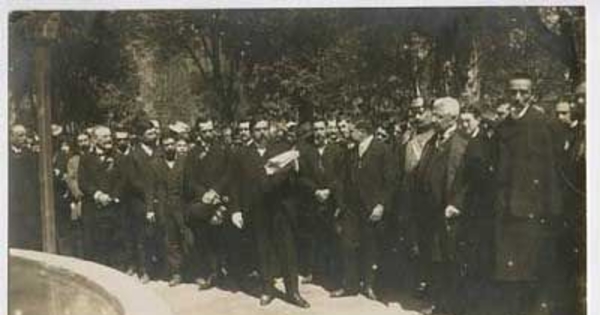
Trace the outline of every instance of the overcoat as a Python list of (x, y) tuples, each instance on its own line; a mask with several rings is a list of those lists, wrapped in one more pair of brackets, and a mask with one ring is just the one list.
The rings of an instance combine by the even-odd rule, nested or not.
[(532, 281), (540, 278), (543, 265), (550, 265), (554, 251), (554, 243), (561, 225), (558, 219), (563, 209), (559, 178), (557, 174), (558, 167), (557, 156), (560, 137), (556, 133), (552, 123), (540, 112), (530, 107), (522, 118), (518, 119), (509, 118), (500, 125), (497, 134), (497, 149), (498, 155), (495, 196), (495, 262), (494, 275), (496, 279), (508, 281)]

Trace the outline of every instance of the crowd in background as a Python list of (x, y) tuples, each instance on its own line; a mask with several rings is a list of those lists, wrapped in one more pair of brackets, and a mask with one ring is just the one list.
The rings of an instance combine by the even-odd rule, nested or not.
[[(493, 299), (504, 301), (505, 314), (581, 314), (585, 289), (585, 84), (578, 86), (573, 96), (559, 101), (551, 113), (535, 105), (533, 82), (527, 75), (517, 74), (507, 82), (507, 102), (485, 112), (449, 97), (426, 100), (416, 97), (408, 106), (407, 119), (382, 125), (362, 116), (316, 114), (312, 121), (304, 122), (255, 114), (224, 125), (209, 117), (201, 117), (191, 127), (181, 122), (164, 123), (141, 116), (126, 126), (93, 126), (74, 135), (66, 135), (59, 125), (53, 126), (53, 161), (58, 253), (78, 257), (117, 268), (145, 282), (165, 278), (172, 287), (191, 280), (203, 291), (217, 285), (226, 289), (259, 292), (261, 305), (267, 305), (278, 295), (274, 280), (282, 276), (288, 302), (304, 308), (311, 306), (300, 294), (299, 281), (326, 286), (333, 299), (363, 293), (368, 299), (381, 300), (385, 288), (402, 289), (424, 302), (423, 313), (472, 314), (491, 292), (502, 292)], [(9, 246), (41, 250), (38, 168), (38, 138), (21, 124), (11, 126), (9, 234)]]

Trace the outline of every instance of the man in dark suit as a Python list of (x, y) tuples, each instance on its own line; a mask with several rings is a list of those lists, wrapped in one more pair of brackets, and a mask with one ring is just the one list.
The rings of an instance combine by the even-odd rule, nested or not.
[(123, 227), (121, 219), (121, 213), (120, 200), (122, 195), (123, 179), (124, 173), (121, 156), (113, 150), (111, 131), (107, 127), (99, 126), (94, 129), (95, 148), (93, 153), (82, 155), (80, 163), (80, 187), (83, 194), (83, 213), (82, 217), (84, 238), (84, 258), (116, 268), (123, 268)]
[[(367, 297), (374, 300), (378, 299), (374, 290), (374, 285), (376, 274), (379, 268), (379, 249), (384, 228), (383, 222), (384, 212), (389, 205), (393, 184), (393, 174), (389, 150), (385, 145), (374, 138), (374, 128), (371, 122), (366, 120), (360, 120), (355, 123), (352, 132), (352, 138), (356, 144), (348, 153), (344, 174), (344, 204), (339, 218), (341, 226), (341, 236), (344, 276), (342, 288), (332, 292), (331, 297), (340, 297), (358, 294), (361, 275), (364, 281), (364, 292)], [(359, 257), (362, 257), (362, 269), (361, 264)]]
[(417, 96), (411, 103), (408, 109), (408, 124), (406, 129), (402, 136), (401, 143), (399, 150), (394, 152), (398, 154), (398, 163), (400, 166), (399, 176), (401, 181), (396, 194), (396, 201), (398, 224), (397, 234), (399, 237), (399, 242), (398, 246), (401, 251), (401, 265), (402, 279), (412, 289), (416, 284), (416, 294), (421, 295), (427, 290), (426, 283), (421, 281), (415, 273), (415, 255), (417, 254), (415, 244), (417, 228), (413, 221), (411, 208), (413, 207), (412, 200), (414, 198), (415, 178), (415, 170), (421, 159), (425, 145), (435, 133), (431, 120), (431, 104), (426, 104), (423, 98)]
[(303, 195), (305, 209), (300, 217), (302, 228), (301, 236), (304, 240), (304, 254), (307, 258), (307, 275), (304, 282), (308, 283), (312, 281), (314, 272), (321, 271), (324, 276), (332, 276), (336, 255), (334, 220), (336, 210), (340, 208), (341, 204), (338, 174), (340, 162), (340, 155), (339, 146), (327, 140), (326, 123), (324, 119), (314, 119), (312, 126), (313, 143), (303, 146), (300, 159), (300, 183)]
[(570, 218), (570, 228), (568, 240), (565, 245), (566, 253), (571, 253), (575, 252), (573, 273), (573, 278), (570, 284), (576, 287), (576, 293), (573, 309), (576, 309), (570, 313), (579, 314), (584, 313), (586, 308), (586, 217), (587, 213), (586, 196), (586, 89), (585, 81), (576, 86), (575, 92), (574, 107), (572, 113), (573, 119), (579, 121), (575, 127), (573, 140), (566, 150), (565, 167), (563, 182), (564, 192), (565, 217)]
[(204, 290), (213, 286), (220, 270), (224, 266), (225, 260), (224, 226), (229, 222), (224, 219), (229, 199), (227, 195), (229, 164), (227, 152), (224, 147), (215, 142), (215, 133), (213, 120), (201, 118), (196, 123), (197, 137), (197, 144), (187, 157), (185, 169), (184, 182), (190, 222), (194, 234), (195, 244), (194, 253), (191, 260), (198, 270), (194, 270), (199, 289)]
[(494, 279), (505, 285), (508, 293), (515, 295), (509, 301), (516, 301), (511, 312), (516, 313), (526, 313), (544, 310), (552, 312), (558, 301), (556, 296), (552, 297), (548, 290), (553, 288), (556, 281), (568, 267), (557, 264), (556, 245), (557, 237), (563, 233), (564, 227), (561, 217), (563, 209), (559, 178), (557, 173), (558, 167), (557, 154), (560, 150), (560, 137), (556, 135), (556, 130), (550, 120), (534, 106), (533, 88), (532, 79), (525, 74), (517, 74), (508, 81), (508, 96), (511, 104), (510, 114), (497, 130), (497, 147), (498, 157), (496, 177), (495, 204), (495, 258)]
[(267, 121), (256, 117), (252, 127), (254, 138), (253, 144), (244, 148), (243, 154), (244, 158), (239, 160), (240, 164), (238, 168), (242, 183), (239, 192), (239, 211), (232, 214), (232, 222), (239, 228), (243, 228), (246, 220), (250, 221), (256, 243), (262, 287), (260, 305), (267, 305), (271, 303), (275, 295), (274, 281), (276, 274), (274, 258), (278, 258), (279, 263), (284, 280), (286, 291), (289, 301), (301, 307), (306, 308), (311, 306), (299, 295), (297, 262), (294, 230), (296, 228), (294, 220), (297, 214), (293, 213), (297, 208), (293, 205), (293, 195), (297, 193), (296, 172), (294, 167), (276, 171), (268, 175), (266, 170), (270, 159), (290, 148), (281, 144), (268, 145), (269, 125)]
[(481, 113), (477, 108), (471, 107), (461, 109), (460, 120), (461, 130), (465, 138), (469, 139), (469, 143), (466, 149), (464, 157), (462, 178), (465, 188), (463, 211), (460, 220), (460, 228), (462, 232), (459, 238), (459, 257), (458, 261), (461, 265), (462, 271), (465, 278), (463, 284), (468, 290), (462, 299), (472, 308), (483, 299), (492, 287), (490, 281), (494, 255), (493, 246), (493, 226), (494, 222), (493, 207), (495, 160), (496, 155), (494, 151), (493, 141), (489, 134), (481, 126)]
[(188, 237), (190, 232), (185, 223), (184, 215), (183, 194), (184, 160), (177, 156), (176, 147), (175, 135), (166, 130), (161, 140), (163, 148), (163, 155), (153, 160), (155, 173), (153, 187), (154, 212), (156, 213), (156, 220), (160, 236), (162, 241), (160, 245), (161, 256), (161, 260), (166, 268), (166, 272), (169, 277), (169, 286), (175, 286), (182, 282), (181, 268), (186, 244), (184, 244), (185, 238)]
[(79, 173), (81, 158), (84, 155), (91, 153), (91, 144), (90, 137), (86, 132), (82, 132), (77, 135), (77, 144), (74, 149), (72, 154), (68, 161), (67, 165), (66, 182), (68, 186), (70, 195), (70, 223), (72, 254), (73, 256), (83, 258), (83, 242), (81, 221), (83, 193), (80, 188), (79, 180), (80, 176)]
[(127, 197), (126, 203), (129, 209), (124, 213), (127, 235), (127, 252), (129, 256), (129, 261), (143, 283), (150, 281), (149, 268), (153, 267), (152, 258), (157, 255), (156, 248), (157, 240), (153, 234), (156, 223), (156, 214), (153, 210), (152, 189), (152, 180), (154, 175), (153, 160), (158, 154), (156, 146), (157, 130), (149, 120), (141, 118), (135, 122), (134, 127), (139, 138), (140, 142), (133, 146), (124, 161), (126, 172), (125, 196)]
[(464, 189), (461, 178), (464, 155), (468, 141), (458, 131), (457, 120), (459, 116), (460, 105), (455, 99), (447, 97), (438, 99), (434, 102), (432, 112), (432, 122), (436, 131), (434, 135), (425, 145), (421, 159), (415, 171), (415, 194), (412, 208), (417, 229), (418, 262), (420, 278), (433, 290), (433, 301), (436, 308), (449, 308), (453, 311), (458, 311), (456, 305), (450, 305), (456, 300), (453, 294), (457, 289), (459, 272), (456, 264), (457, 226), (457, 218), (462, 214), (463, 208)]
[(8, 212), (9, 228), (9, 238), (8, 242), (10, 247), (37, 250), (42, 250), (40, 199), (39, 192), (38, 167), (38, 156), (26, 147), (27, 131), (23, 125), (17, 124), (11, 127), (9, 161), (9, 208)]

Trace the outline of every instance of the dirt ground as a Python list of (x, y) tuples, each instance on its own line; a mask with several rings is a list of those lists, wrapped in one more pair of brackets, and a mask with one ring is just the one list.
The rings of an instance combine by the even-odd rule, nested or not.
[[(309, 315), (357, 315), (372, 314), (415, 315), (420, 314), (413, 310), (407, 310), (397, 302), (382, 303), (369, 300), (362, 296), (333, 299), (329, 297), (329, 292), (319, 286), (307, 284), (301, 285), (300, 290), (302, 295), (312, 306), (308, 309), (302, 309), (281, 300), (277, 299), (265, 307), (260, 307), (258, 298), (243, 292), (235, 293), (216, 288), (200, 292), (194, 284), (184, 284), (171, 288), (163, 281), (155, 281), (147, 285), (154, 290), (170, 305), (175, 315), (190, 315), (194, 314), (211, 315), (220, 315), (224, 314), (231, 315)], [(282, 284), (278, 283), (277, 287), (282, 290)]]

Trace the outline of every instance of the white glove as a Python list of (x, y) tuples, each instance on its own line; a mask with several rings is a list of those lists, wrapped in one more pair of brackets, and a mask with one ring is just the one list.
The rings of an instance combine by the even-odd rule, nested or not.
[(382, 205), (378, 204), (379, 205), (376, 205), (372, 211), (371, 216), (370, 214), (369, 220), (373, 222), (377, 222), (380, 221), (383, 215), (384, 208)]
[(448, 205), (445, 210), (445, 217), (449, 219), (460, 215), (461, 214), (460, 210), (455, 207), (452, 205)]
[(238, 212), (233, 213), (231, 217), (232, 222), (237, 228), (242, 229), (244, 224), (244, 222), (242, 212), (238, 211)]

